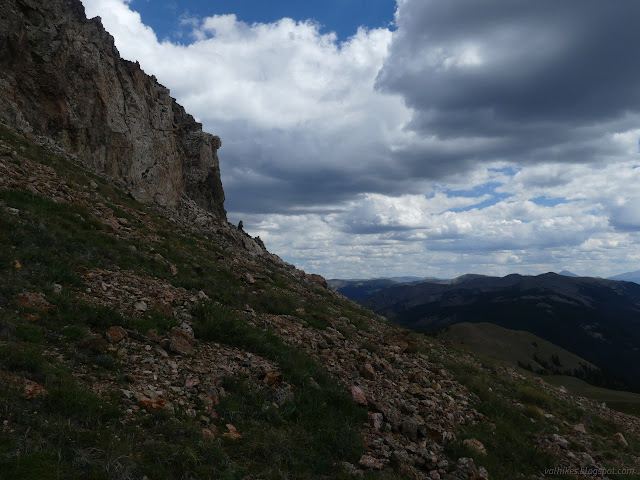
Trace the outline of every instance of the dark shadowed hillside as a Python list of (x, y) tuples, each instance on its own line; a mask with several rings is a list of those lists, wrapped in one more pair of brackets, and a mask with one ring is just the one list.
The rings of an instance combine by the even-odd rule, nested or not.
[(424, 282), (411, 286), (396, 286), (376, 292), (363, 303), (401, 325), (423, 332), (431, 332), (459, 322), (490, 322), (510, 329), (527, 331), (553, 343), (599, 366), (613, 371), (636, 389), (640, 387), (640, 284), (583, 277), (576, 278), (550, 273), (533, 277), (514, 275), (503, 277), (466, 276), (447, 283)]
[(383, 278), (360, 280), (353, 280), (331, 279), (327, 281), (330, 288), (357, 302), (361, 302), (376, 292), (392, 286), (403, 285), (412, 285), (426, 280), (433, 281), (441, 281), (437, 279), (428, 279), (417, 277), (406, 276), (400, 277)]
[(339, 292), (349, 298), (355, 301), (361, 301), (378, 291), (398, 284), (399, 283), (388, 279), (375, 279), (371, 280), (328, 280), (328, 285), (334, 290)]

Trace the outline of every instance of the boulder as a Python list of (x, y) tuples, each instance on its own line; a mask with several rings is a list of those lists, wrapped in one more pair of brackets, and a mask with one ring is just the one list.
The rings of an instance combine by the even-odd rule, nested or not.
[(113, 326), (108, 328), (105, 332), (108, 340), (112, 343), (118, 343), (123, 340), (127, 336), (127, 332), (120, 326)]
[(418, 426), (416, 422), (410, 419), (403, 419), (401, 427), (401, 433), (411, 440), (413, 441), (417, 440), (418, 434)]
[(169, 349), (175, 353), (186, 356), (194, 355), (195, 350), (193, 346), (196, 340), (181, 329), (177, 327), (173, 327), (170, 333), (169, 338)]
[(359, 461), (359, 465), (363, 468), (371, 470), (381, 470), (384, 466), (382, 461), (373, 457), (369, 455), (363, 455)]
[(575, 425), (574, 424), (573, 429), (574, 431), (579, 433), (586, 434), (586, 429), (584, 424), (580, 423)]
[(465, 439), (462, 443), (470, 449), (470, 450), (479, 455), (480, 455), (484, 456), (488, 454), (485, 447), (479, 440), (471, 438), (473, 439)]
[(553, 434), (551, 437), (553, 443), (563, 449), (567, 450), (569, 447), (569, 442), (563, 437), (557, 434)]
[(365, 363), (360, 367), (359, 371), (361, 376), (366, 379), (370, 380), (374, 380), (375, 378), (375, 372), (373, 368), (370, 363)]
[(134, 303), (134, 307), (135, 311), (142, 312), (143, 312), (147, 311), (148, 307), (147, 303), (144, 301), (141, 300)]
[(378, 431), (380, 430), (383, 424), (383, 414), (381, 413), (371, 413), (370, 411), (369, 416), (369, 422), (371, 427)]
[(223, 434), (223, 436), (228, 438), (232, 440), (238, 440), (242, 438), (242, 435), (238, 432), (237, 431), (234, 425), (230, 424), (226, 424), (227, 429), (229, 430), (228, 432)]
[(365, 395), (363, 391), (360, 387), (356, 386), (352, 386), (350, 390), (352, 398), (356, 404), (363, 406), (367, 406), (367, 400)]
[(622, 433), (618, 432), (611, 437), (611, 440), (616, 444), (625, 447), (625, 448), (629, 446), (627, 441)]

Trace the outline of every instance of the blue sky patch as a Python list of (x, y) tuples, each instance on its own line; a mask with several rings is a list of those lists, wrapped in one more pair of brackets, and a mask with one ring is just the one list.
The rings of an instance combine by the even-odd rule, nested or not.
[(270, 23), (286, 17), (299, 21), (313, 19), (322, 26), (321, 33), (336, 32), (340, 40), (345, 40), (356, 33), (358, 27), (363, 26), (368, 28), (389, 27), (393, 21), (396, 4), (394, 0), (327, 0), (317, 1), (282, 0), (275, 2), (267, 2), (255, 0), (222, 0), (212, 1), (196, 0), (151, 2), (150, 0), (133, 0), (130, 4), (132, 9), (140, 13), (143, 23), (153, 28), (160, 40), (166, 38), (183, 41), (189, 40), (184, 34), (184, 27), (180, 25), (180, 19), (187, 17), (205, 18), (217, 14), (235, 14), (239, 20), (248, 23)]
[(455, 190), (447, 189), (443, 191), (450, 197), (458, 197), (469, 198), (480, 197), (488, 194), (492, 197), (477, 203), (469, 206), (449, 209), (450, 211), (458, 213), (468, 211), (474, 209), (483, 209), (495, 205), (503, 200), (512, 196), (512, 194), (496, 192), (496, 189), (504, 185), (498, 182), (489, 182), (484, 184), (478, 185), (469, 190)]
[(499, 203), (503, 200), (512, 196), (513, 195), (502, 193), (493, 193), (493, 197), (485, 200), (476, 204), (465, 207), (457, 208), (453, 208), (449, 210), (456, 213), (468, 211), (475, 209), (481, 210)]
[(474, 186), (472, 189), (462, 190), (446, 189), (442, 191), (451, 197), (464, 197), (468, 198), (477, 197), (487, 194), (498, 195), (495, 191), (497, 188), (503, 186), (503, 183), (495, 182), (490, 182)]
[(521, 172), (521, 168), (516, 166), (505, 166), (507, 167), (495, 168), (489, 168), (488, 170), (491, 172), (500, 173), (505, 174), (511, 176), (515, 176), (520, 170)]
[(568, 199), (560, 197), (555, 197), (539, 196), (530, 200), (537, 205), (548, 207), (554, 207), (560, 204), (564, 203), (568, 203)]

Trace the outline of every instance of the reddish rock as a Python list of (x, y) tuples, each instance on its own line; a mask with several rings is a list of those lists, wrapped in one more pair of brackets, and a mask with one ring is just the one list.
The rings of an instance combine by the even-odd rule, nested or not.
[(193, 355), (195, 351), (193, 344), (195, 340), (185, 332), (179, 328), (175, 327), (170, 331), (169, 342), (169, 349), (172, 351), (181, 355), (188, 356)]
[(236, 429), (232, 424), (226, 424), (226, 426), (229, 431), (229, 432), (223, 434), (223, 436), (232, 440), (238, 440), (242, 438), (242, 436)]
[(165, 410), (167, 405), (167, 401), (162, 398), (155, 398), (157, 399), (141, 400), (140, 405), (148, 409), (158, 411)]
[(374, 380), (375, 378), (375, 372), (371, 364), (367, 363), (366, 363), (360, 367), (359, 371), (361, 376), (366, 379), (370, 380)]
[(32, 399), (37, 397), (42, 396), (47, 394), (47, 389), (39, 384), (33, 381), (25, 379), (24, 382), (24, 397), (28, 399)]
[(147, 389), (143, 393), (139, 392), (135, 392), (135, 396), (141, 406), (147, 409), (152, 410), (159, 411), (167, 409), (167, 401), (158, 394), (160, 393), (153, 390)]
[(263, 381), (267, 386), (274, 387), (278, 385), (283, 382), (283, 377), (281, 373), (274, 371), (270, 371), (265, 374)]
[(352, 397), (355, 403), (359, 404), (357, 405), (367, 406), (367, 400), (365, 395), (361, 388), (357, 386), (352, 386), (350, 390), (351, 392)]
[(25, 313), (24, 316), (25, 321), (28, 323), (33, 323), (37, 322), (41, 318), (39, 314), (37, 314)]
[(47, 312), (56, 307), (52, 304), (45, 299), (42, 294), (38, 293), (24, 293), (18, 295), (17, 299), (24, 307), (42, 311)]
[(106, 330), (106, 334), (109, 341), (113, 343), (118, 343), (123, 340), (127, 336), (127, 332), (122, 327), (118, 326), (112, 326)]

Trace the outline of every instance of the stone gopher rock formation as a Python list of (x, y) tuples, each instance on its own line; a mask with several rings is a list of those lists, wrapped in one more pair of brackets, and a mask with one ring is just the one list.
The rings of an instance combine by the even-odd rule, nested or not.
[(51, 138), (67, 152), (75, 155), (79, 161), (100, 173), (123, 182), (136, 199), (175, 208), (184, 195), (226, 221), (217, 150), (221, 145), (220, 139), (202, 131), (202, 127), (170, 95), (169, 90), (141, 70), (139, 64), (121, 59), (110, 34), (105, 31), (99, 17), (87, 20), (81, 0), (4, 0), (0, 5), (0, 121), (24, 132)]

